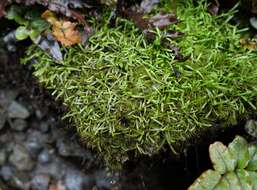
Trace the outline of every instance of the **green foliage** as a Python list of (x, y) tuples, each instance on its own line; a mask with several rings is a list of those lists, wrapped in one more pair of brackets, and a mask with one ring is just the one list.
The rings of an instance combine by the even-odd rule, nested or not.
[[(66, 54), (63, 62), (55, 62), (44, 52), (32, 47), (28, 53), (28, 57), (22, 61), (27, 62), (33, 58), (38, 59), (35, 65), (35, 74), (41, 83), (51, 90), (56, 97), (62, 99), (69, 110), (65, 117), (71, 119), (75, 124), (79, 133), (86, 144), (102, 152), (107, 160), (113, 159), (122, 161), (126, 157), (126, 153), (131, 150), (140, 153), (152, 155), (160, 150), (164, 144), (169, 144), (171, 148), (180, 143), (211, 127), (214, 122), (218, 120), (228, 121), (228, 123), (235, 123), (238, 115), (245, 117), (256, 109), (257, 79), (257, 58), (256, 54), (240, 47), (239, 41), (242, 30), (228, 23), (233, 15), (233, 11), (214, 17), (206, 12), (206, 3), (201, 3), (195, 8), (190, 0), (177, 5), (177, 13), (181, 21), (179, 25), (169, 28), (186, 33), (180, 40), (170, 41), (181, 48), (184, 55), (188, 55), (189, 59), (184, 62), (176, 62), (170, 49), (166, 49), (161, 46), (159, 37), (152, 43), (147, 43), (144, 37), (133, 24), (125, 20), (118, 20), (117, 24), (121, 27), (111, 28), (104, 26), (98, 28), (93, 36), (89, 40), (87, 47), (77, 46), (70, 48), (64, 49)], [(176, 75), (173, 70), (180, 74)]]
[(47, 21), (43, 20), (41, 17), (41, 11), (36, 7), (30, 8), (32, 7), (25, 7), (16, 5), (12, 5), (7, 11), (7, 13), (6, 18), (12, 20), (16, 21), (20, 26), (16, 30), (15, 34), (17, 40), (23, 40), (29, 37), (30, 37), (32, 41), (35, 41), (40, 34), (44, 31), (50, 27), (50, 26)]
[(209, 147), (209, 151), (211, 160), (213, 164), (214, 170), (208, 170), (203, 173), (189, 188), (189, 190), (253, 190), (257, 189), (257, 145), (248, 145), (245, 139), (239, 136), (237, 136), (227, 147), (220, 142), (216, 142)]

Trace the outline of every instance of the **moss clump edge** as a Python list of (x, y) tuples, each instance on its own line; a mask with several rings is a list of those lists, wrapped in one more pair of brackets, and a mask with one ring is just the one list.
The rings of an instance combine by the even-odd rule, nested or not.
[[(177, 14), (181, 21), (179, 25), (169, 27), (185, 33), (185, 37), (171, 42), (180, 47), (183, 54), (188, 55), (189, 59), (184, 62), (177, 62), (169, 49), (162, 48), (158, 36), (153, 43), (148, 43), (144, 37), (132, 23), (126, 20), (118, 19), (119, 28), (109, 28), (105, 25), (96, 29), (96, 33), (90, 37), (87, 47), (77, 46), (64, 49), (65, 57), (63, 62), (55, 62), (44, 52), (31, 46), (27, 53), (28, 57), (24, 58), (22, 62), (27, 63), (32, 59), (36, 60), (34, 74), (45, 87), (51, 90), (57, 98), (61, 98), (70, 111), (63, 118), (69, 118), (75, 125), (81, 137), (88, 146), (94, 148), (103, 153), (106, 160), (123, 161), (131, 150), (139, 153), (152, 155), (162, 149), (165, 144), (169, 144), (172, 149), (174, 145), (184, 142), (192, 137), (197, 137), (200, 132), (211, 127), (215, 121), (222, 120), (235, 123), (238, 117), (245, 118), (254, 111), (256, 111), (257, 89), (257, 58), (256, 53), (243, 49), (239, 43), (241, 33), (245, 30), (229, 24), (233, 11), (217, 16), (212, 16), (207, 13), (207, 5), (204, 0), (197, 6), (193, 6), (191, 1), (179, 3), (177, 7)], [(174, 74), (174, 68), (180, 75)]]

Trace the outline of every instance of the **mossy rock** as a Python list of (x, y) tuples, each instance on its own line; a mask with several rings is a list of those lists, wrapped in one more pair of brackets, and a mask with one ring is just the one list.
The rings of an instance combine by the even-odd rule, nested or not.
[[(53, 91), (53, 95), (62, 99), (70, 110), (65, 117), (71, 119), (75, 124), (79, 133), (86, 144), (102, 152), (106, 159), (122, 160), (130, 150), (140, 153), (152, 155), (162, 149), (165, 144), (169, 144), (171, 148), (175, 145), (186, 141), (192, 137), (196, 137), (215, 123), (222, 120), (234, 123), (239, 115), (242, 119), (256, 110), (257, 90), (257, 58), (256, 53), (243, 49), (240, 45), (240, 34), (243, 30), (229, 24), (234, 11), (217, 16), (212, 16), (206, 12), (208, 6), (204, 3), (194, 7), (190, 0), (177, 5), (178, 17), (182, 20), (179, 25), (169, 27), (185, 33), (184, 37), (175, 41), (170, 41), (181, 48), (181, 52), (190, 58), (183, 62), (175, 60), (171, 50), (163, 48), (160, 43), (161, 32), (153, 43), (146, 42), (145, 38), (132, 23), (126, 20), (117, 20), (120, 27), (112, 28), (105, 26), (100, 26), (89, 40), (87, 47), (78, 46), (64, 49), (65, 57), (63, 62), (56, 63), (44, 52), (38, 49), (32, 48), (28, 51), (29, 58), (24, 59), (24, 62), (36, 57), (35, 74), (41, 83)], [(174, 68), (179, 72), (179, 76), (174, 73)]]

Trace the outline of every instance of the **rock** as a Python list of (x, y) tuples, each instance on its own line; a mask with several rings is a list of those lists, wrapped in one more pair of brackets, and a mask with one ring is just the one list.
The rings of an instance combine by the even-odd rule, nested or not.
[(46, 133), (48, 132), (49, 128), (49, 124), (46, 122), (42, 122), (39, 124), (39, 128), (41, 132)]
[(13, 90), (0, 90), (0, 106), (6, 109), (8, 108), (8, 107), (11, 103), (16, 98), (18, 94), (18, 92)]
[(52, 159), (51, 162), (46, 163), (42, 164), (38, 164), (36, 169), (35, 172), (37, 174), (43, 174), (41, 173), (47, 174), (51, 176), (55, 177), (55, 179), (59, 179), (58, 180), (63, 178), (67, 172), (67, 163), (63, 160), (57, 157), (54, 156), (56, 155), (52, 155)]
[(0, 130), (5, 126), (6, 120), (6, 115), (4, 110), (0, 108)]
[(45, 115), (46, 114), (42, 113), (42, 111), (38, 109), (36, 109), (35, 113), (37, 118), (41, 120)]
[(68, 170), (65, 176), (64, 183), (67, 189), (68, 190), (83, 190), (92, 189), (93, 185), (93, 181), (92, 177), (84, 175), (84, 174), (76, 170)]
[(51, 160), (50, 156), (51, 157), (49, 153), (48, 149), (44, 149), (43, 152), (42, 150), (38, 156), (38, 161), (43, 164), (47, 163)]
[(27, 122), (25, 120), (21, 119), (15, 119), (10, 125), (13, 130), (18, 131), (20, 132), (25, 130), (28, 126)]
[(7, 155), (6, 154), (6, 150), (4, 149), (0, 149), (0, 166), (3, 166), (5, 164)]
[(6, 166), (1, 167), (0, 171), (0, 175), (2, 179), (6, 181), (10, 180), (13, 175), (13, 168), (10, 166), (6, 165)]
[(35, 158), (41, 150), (42, 150), (45, 139), (46, 140), (44, 135), (42, 134), (38, 131), (31, 131), (30, 134), (29, 132), (26, 140), (25, 143), (24, 142), (26, 149), (30, 152), (31, 156), (32, 154)]
[(70, 140), (68, 141), (64, 138), (59, 138), (57, 141), (56, 145), (58, 150), (58, 152), (61, 156), (68, 157), (68, 156), (75, 157), (87, 157), (92, 158), (91, 152), (90, 154), (89, 152), (87, 153), (83, 148), (82, 149), (78, 143)]
[(95, 178), (97, 187), (99, 187), (101, 189), (111, 189), (117, 182), (119, 180), (118, 173), (114, 173), (112, 174), (110, 173), (106, 170), (100, 170), (95, 173)]
[(48, 190), (49, 188), (50, 180), (51, 180), (50, 176), (45, 174), (40, 174), (42, 175), (38, 175), (34, 176), (30, 184), (30, 188), (34, 190)]
[(29, 190), (29, 177), (27, 173), (19, 171), (15, 171), (12, 176), (8, 183), (12, 187), (17, 188), (15, 189)]
[(30, 115), (30, 114), (27, 108), (25, 107), (19, 103), (15, 101), (13, 101), (9, 106), (7, 112), (8, 110), (8, 116), (11, 118), (16, 118), (25, 119), (29, 117)]
[(247, 133), (253, 137), (257, 138), (257, 121), (252, 120), (248, 120), (245, 126), (245, 129)]
[(9, 158), (9, 162), (14, 165), (17, 169), (23, 171), (27, 171), (31, 170), (34, 166), (35, 163), (34, 162), (31, 158), (28, 151), (27, 152), (26, 148), (21, 145), (17, 144), (16, 144), (13, 149), (13, 151)]

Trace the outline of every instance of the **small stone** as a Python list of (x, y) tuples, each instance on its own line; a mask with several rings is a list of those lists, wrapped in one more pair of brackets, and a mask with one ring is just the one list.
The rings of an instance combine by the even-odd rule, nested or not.
[(18, 94), (17, 91), (9, 90), (0, 90), (0, 106), (1, 106), (6, 109), (7, 109), (11, 102), (16, 98)]
[(50, 160), (50, 155), (48, 150), (46, 149), (43, 150), (43, 152), (42, 150), (38, 156), (38, 161), (43, 164), (48, 163)]
[(16, 188), (16, 189), (29, 190), (29, 177), (27, 173), (19, 171), (15, 171), (12, 176), (10, 180), (9, 181), (10, 186)]
[(27, 171), (31, 170), (34, 166), (35, 163), (34, 162), (31, 158), (28, 151), (27, 152), (26, 148), (21, 145), (17, 144), (16, 144), (13, 149), (13, 151), (9, 158), (9, 162), (14, 165), (17, 169), (23, 171)]
[(0, 172), (0, 176), (6, 181), (10, 180), (13, 175), (13, 168), (10, 166), (3, 166), (2, 168), (1, 166)]
[(96, 185), (101, 189), (110, 189), (117, 183), (119, 176), (118, 178), (118, 173), (114, 173), (112, 174), (110, 173), (106, 170), (100, 170), (95, 173)]
[(46, 122), (41, 122), (39, 126), (41, 132), (45, 133), (48, 132), (49, 128), (49, 124)]
[(61, 156), (68, 157), (68, 156), (75, 157), (81, 157), (90, 156), (85, 154), (87, 153), (79, 146), (79, 144), (73, 141), (67, 141), (63, 138), (59, 139), (58, 138), (56, 145), (58, 149), (58, 151)]
[(0, 166), (3, 166), (5, 164), (7, 155), (6, 154), (6, 150), (4, 149), (0, 149)]
[(26, 149), (30, 152), (30, 154), (34, 156), (34, 157), (38, 155), (38, 154), (42, 149), (43, 147), (44, 135), (42, 134), (38, 131), (33, 131), (30, 133), (28, 133), (28, 136), (24, 144), (25, 144)]
[(29, 117), (30, 115), (30, 114), (27, 108), (26, 108), (22, 105), (19, 103), (15, 101), (14, 101), (9, 105), (8, 110), (8, 116), (11, 118), (16, 118), (25, 119)]
[(245, 129), (247, 133), (253, 137), (257, 138), (257, 121), (252, 120), (248, 120), (245, 125)]
[(39, 175), (38, 175), (34, 177), (33, 178), (30, 185), (30, 188), (34, 190), (48, 190), (49, 188), (49, 184), (51, 179), (49, 175), (43, 174)]
[(92, 189), (93, 185), (93, 180), (91, 176), (87, 176), (80, 172), (76, 170), (68, 170), (65, 177), (64, 182), (64, 183), (68, 190), (77, 190)]
[(12, 125), (10, 125), (13, 130), (18, 131), (20, 132), (25, 130), (28, 126), (27, 122), (25, 120), (21, 119), (16, 119), (10, 124)]
[(0, 108), (0, 130), (5, 126), (6, 120), (6, 116), (5, 111)]
[(40, 111), (42, 110), (37, 109), (35, 112), (37, 118), (41, 120), (45, 115)]

